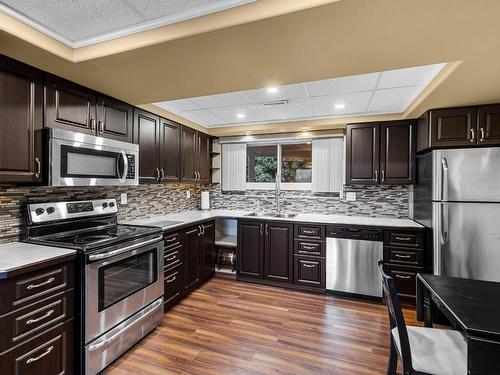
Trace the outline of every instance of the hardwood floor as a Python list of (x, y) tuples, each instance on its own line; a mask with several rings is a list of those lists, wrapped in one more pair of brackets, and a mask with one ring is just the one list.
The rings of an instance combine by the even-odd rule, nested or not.
[[(245, 374), (358, 374), (375, 375), (384, 374), (388, 355), (388, 321), (386, 307), (380, 304), (362, 302), (305, 293), (247, 283), (216, 277), (209, 281), (167, 312), (162, 326), (153, 332), (111, 365), (103, 374), (109, 375), (172, 374), (228, 375)], [(408, 325), (415, 324), (415, 312), (411, 309), (404, 310)]]

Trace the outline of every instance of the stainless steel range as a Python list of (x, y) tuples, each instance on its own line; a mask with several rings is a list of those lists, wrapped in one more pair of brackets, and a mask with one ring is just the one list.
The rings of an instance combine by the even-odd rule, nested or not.
[(91, 375), (96, 374), (162, 322), (163, 316), (163, 239), (161, 229), (154, 227), (123, 225), (117, 224), (117, 202), (113, 199), (41, 203), (28, 203), (28, 219), (27, 242), (70, 248), (78, 250), (77, 281), (75, 285), (79, 285), (77, 310), (80, 314), (80, 354), (78, 372)]

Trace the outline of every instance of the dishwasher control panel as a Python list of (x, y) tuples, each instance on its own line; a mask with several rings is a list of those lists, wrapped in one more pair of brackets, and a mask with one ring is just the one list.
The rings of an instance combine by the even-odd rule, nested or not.
[(331, 225), (327, 227), (326, 236), (332, 238), (340, 238), (357, 240), (378, 241), (383, 241), (383, 230), (376, 228), (361, 227), (349, 226), (339, 226)]

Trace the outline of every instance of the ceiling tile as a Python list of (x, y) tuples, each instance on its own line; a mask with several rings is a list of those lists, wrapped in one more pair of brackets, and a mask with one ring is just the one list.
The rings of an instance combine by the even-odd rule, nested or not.
[(378, 90), (376, 90), (368, 108), (368, 112), (385, 113), (399, 113), (404, 111), (407, 107), (416, 97), (422, 88), (417, 86), (407, 87)]
[(202, 109), (200, 110), (196, 110), (181, 112), (179, 114), (180, 116), (199, 124), (206, 126), (211, 126), (216, 125), (223, 124), (225, 121), (214, 114), (208, 110)]
[(180, 112), (192, 110), (201, 109), (201, 107), (193, 102), (189, 99), (181, 99), (179, 100), (168, 101), (166, 102), (154, 103), (155, 105), (168, 111), (175, 112)]
[(404, 86), (413, 86), (421, 84), (428, 84), (441, 70), (445, 64), (438, 64), (434, 65), (430, 65), (386, 71), (382, 73), (381, 78), (377, 86), (377, 89), (401, 87)]
[[(327, 96), (311, 98), (313, 105), (315, 116), (337, 116), (355, 114), (361, 114), (365, 112), (373, 91), (366, 92), (363, 92), (339, 95)], [(343, 105), (345, 108), (336, 108), (335, 105)]]
[[(224, 120), (229, 124), (234, 123), (264, 122), (268, 120), (266, 116), (260, 107), (256, 105), (248, 105), (246, 106), (241, 106), (228, 108), (224, 108), (212, 109), (211, 112), (212, 112)], [(245, 116), (243, 118), (239, 118), (237, 114), (242, 114)]]
[(373, 90), (375, 87), (380, 73), (372, 73), (368, 74), (358, 75), (310, 82), (306, 83), (306, 86), (310, 96), (319, 96), (332, 95), (355, 92)]
[(266, 88), (244, 91), (243, 94), (248, 98), (250, 102), (255, 104), (260, 103), (281, 100), (288, 100), (307, 97), (307, 93), (303, 84), (294, 84), (292, 85), (285, 85), (277, 87), (273, 87), (278, 91), (272, 93), (268, 92), (268, 89)]
[(236, 92), (232, 93), (227, 93), (207, 96), (192, 98), (190, 100), (201, 107), (210, 109), (215, 108), (230, 107), (250, 104), (247, 98), (240, 92)]
[(302, 98), (302, 99), (290, 100), (288, 104), (265, 107), (261, 107), (266, 116), (269, 120), (280, 121), (288, 120), (295, 119), (293, 120), (314, 117), (313, 106), (310, 98)]

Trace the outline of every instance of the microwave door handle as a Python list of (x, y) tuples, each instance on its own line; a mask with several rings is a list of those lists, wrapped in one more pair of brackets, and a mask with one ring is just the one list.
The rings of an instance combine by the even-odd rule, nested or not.
[(121, 158), (122, 156), (123, 162), (123, 171), (121, 175), (122, 176), (120, 176), (119, 163), (117, 163), (117, 173), (120, 177), (120, 182), (120, 183), (124, 183), (126, 179), (128, 171), (128, 159), (126, 153), (122, 150), (120, 153)]

